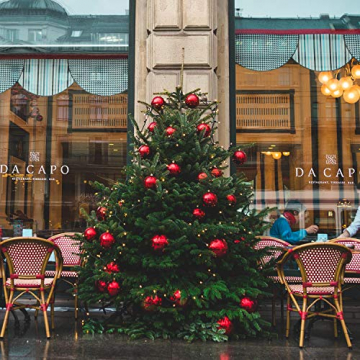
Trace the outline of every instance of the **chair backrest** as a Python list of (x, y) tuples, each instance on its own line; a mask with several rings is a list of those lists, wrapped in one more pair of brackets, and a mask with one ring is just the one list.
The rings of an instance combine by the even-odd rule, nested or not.
[(320, 284), (328, 284), (323, 286), (329, 286), (334, 283), (338, 284), (346, 264), (351, 260), (352, 255), (350, 250), (344, 246), (339, 244), (327, 242), (328, 243), (314, 243), (298, 246), (290, 250), (284, 257), (280, 263), (285, 263), (291, 256), (295, 259), (300, 269), (304, 284), (308, 282), (312, 286), (321, 286)]
[(63, 260), (63, 266), (76, 266), (81, 264), (80, 249), (80, 242), (73, 237), (77, 234), (75, 233), (61, 233), (63, 234), (54, 235), (47, 240), (51, 241), (59, 247), (62, 254)]
[(352, 253), (352, 258), (350, 262), (346, 266), (346, 272), (356, 273), (360, 273), (360, 240), (351, 238), (344, 238), (340, 239), (334, 239), (330, 240), (330, 242), (340, 244), (348, 247), (353, 246), (353, 249), (351, 249)]
[(278, 259), (281, 255), (285, 253), (287, 247), (291, 246), (291, 244), (279, 239), (268, 236), (259, 236), (261, 237), (256, 237), (260, 240), (256, 243), (255, 248), (257, 250), (261, 250), (265, 248), (269, 248), (266, 253), (260, 260), (263, 266), (264, 266), (271, 261), (275, 259)]
[(62, 264), (62, 260), (61, 253), (58, 247), (56, 246), (50, 241), (40, 238), (34, 238), (18, 237), (5, 240), (0, 243), (0, 248), (6, 259), (11, 279), (12, 278), (43, 278), (45, 274), (46, 266), (52, 252), (55, 251), (55, 255), (59, 264), (58, 267), (60, 268)]

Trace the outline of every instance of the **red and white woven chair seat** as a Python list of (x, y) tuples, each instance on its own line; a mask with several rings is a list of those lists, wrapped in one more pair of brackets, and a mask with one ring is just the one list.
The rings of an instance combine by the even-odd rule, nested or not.
[[(41, 284), (41, 280), (39, 279), (14, 279), (14, 283), (15, 287), (20, 288), (40, 288)], [(45, 277), (44, 282), (45, 287), (50, 287), (52, 284), (54, 279), (52, 278), (46, 278)], [(6, 286), (11, 286), (11, 281), (9, 277), (6, 282)]]
[[(309, 295), (333, 295), (334, 293), (334, 287), (328, 286), (330, 287), (308, 287), (306, 288), (308, 296)], [(297, 294), (303, 294), (303, 285), (289, 285), (289, 287), (292, 293)]]
[[(287, 283), (302, 283), (302, 279), (301, 277), (291, 276), (286, 276), (285, 279)], [(272, 280), (275, 283), (280, 283), (280, 280), (278, 276), (269, 276), (268, 278)]]
[(344, 283), (347, 284), (360, 284), (360, 278), (344, 278)]
[[(62, 271), (61, 273), (61, 277), (75, 278), (79, 277), (78, 276), (77, 272), (73, 271)], [(54, 277), (55, 275), (55, 271), (46, 271), (45, 276), (48, 277)]]

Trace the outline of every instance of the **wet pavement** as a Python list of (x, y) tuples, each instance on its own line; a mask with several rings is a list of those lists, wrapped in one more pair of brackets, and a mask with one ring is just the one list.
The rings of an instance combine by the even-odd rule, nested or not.
[[(16, 326), (14, 319), (11, 315), (7, 333), (3, 341), (0, 341), (1, 351), (1, 359), (106, 359), (132, 360), (159, 359), (170, 359), (179, 360), (185, 359), (208, 360), (212, 359), (223, 360), (239, 359), (244, 360), (258, 360), (332, 359), (360, 359), (360, 320), (353, 319), (347, 324), (353, 333), (353, 351), (348, 351), (342, 333), (336, 341), (333, 336), (332, 322), (320, 321), (315, 324), (310, 340), (305, 342), (305, 349), (299, 350), (296, 336), (292, 333), (288, 342), (285, 338), (281, 325), (275, 330), (278, 334), (277, 338), (271, 340), (265, 339), (254, 339), (235, 341), (220, 344), (198, 342), (191, 344), (181, 341), (143, 340), (131, 341), (125, 337), (117, 335), (83, 335), (81, 328), (81, 320), (75, 323), (70, 302), (64, 307), (57, 309), (55, 320), (56, 328), (53, 332), (51, 340), (46, 340), (42, 317), (41, 314), (36, 322), (30, 310), (31, 322), (26, 322), (23, 315), (19, 313), (20, 326)], [(4, 311), (0, 310), (0, 319), (2, 319)]]

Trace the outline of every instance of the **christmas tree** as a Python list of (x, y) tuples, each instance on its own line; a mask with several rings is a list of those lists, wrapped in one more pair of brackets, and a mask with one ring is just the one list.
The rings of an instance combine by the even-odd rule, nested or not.
[(206, 96), (198, 90), (185, 94), (179, 86), (174, 93), (165, 92), (154, 98), (151, 104), (146, 104), (145, 119), (143, 130), (134, 120), (135, 133), (132, 139), (134, 149), (132, 164), (126, 168), (127, 181), (116, 183), (110, 188), (98, 183), (94, 184), (100, 200), (98, 210), (87, 218), (91, 226), (83, 232), (82, 247), (85, 264), (80, 270), (79, 297), (88, 303), (100, 303), (104, 307), (112, 304), (118, 311), (116, 324), (107, 324), (107, 330), (128, 334), (133, 338), (144, 336), (151, 338), (170, 338), (179, 337), (190, 341), (196, 339), (220, 341), (227, 340), (229, 335), (234, 337), (254, 335), (261, 331), (265, 324), (256, 309), (258, 297), (263, 294), (266, 283), (264, 276), (259, 269), (259, 251), (255, 250), (256, 236), (262, 234), (266, 226), (262, 219), (266, 211), (258, 213), (249, 207), (253, 189), (242, 175), (224, 176), (230, 158), (240, 167), (246, 160), (245, 150), (235, 146), (225, 149), (213, 140), (217, 127), (218, 102), (207, 101)]

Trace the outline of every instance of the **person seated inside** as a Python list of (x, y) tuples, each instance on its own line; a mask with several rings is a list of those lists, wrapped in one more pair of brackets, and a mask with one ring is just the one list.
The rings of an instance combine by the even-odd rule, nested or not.
[(356, 235), (360, 228), (360, 206), (359, 206), (355, 217), (353, 221), (350, 225), (350, 226), (346, 228), (343, 232), (338, 238), (350, 238)]
[(292, 231), (292, 227), (299, 223), (302, 219), (307, 220), (308, 213), (304, 205), (300, 201), (296, 200), (290, 200), (287, 204), (284, 213), (277, 219), (273, 225), (270, 230), (270, 236), (283, 240), (292, 244), (296, 244), (305, 238), (308, 234), (316, 234), (319, 229), (317, 225), (311, 225), (305, 229), (301, 229), (298, 231)]

